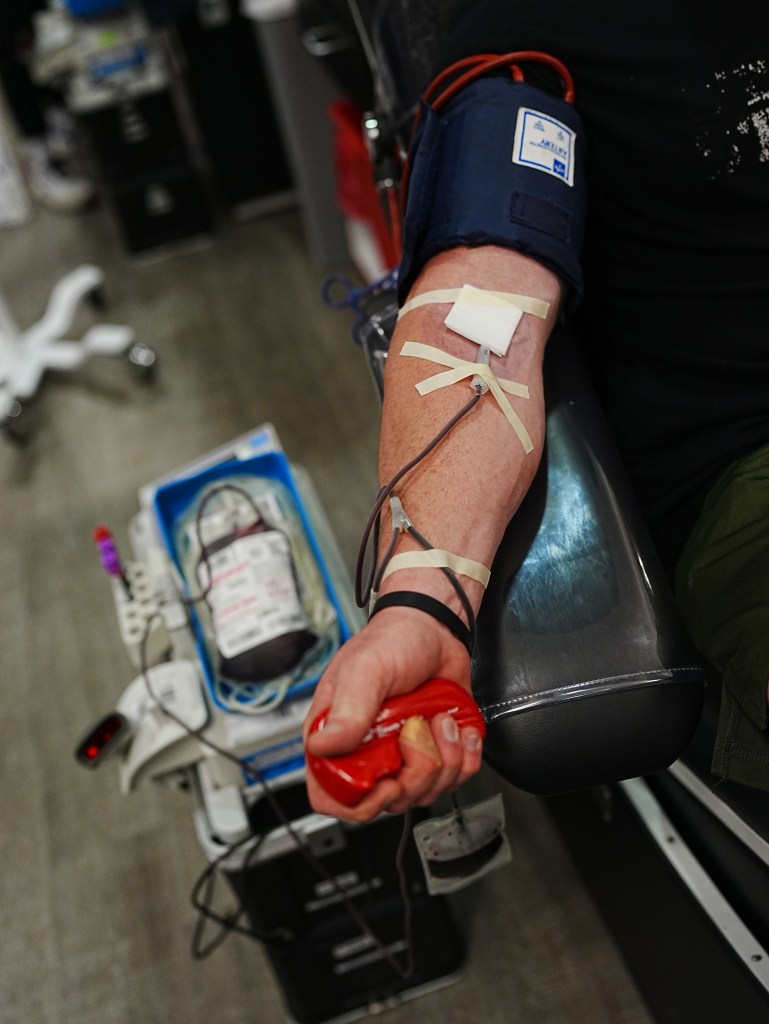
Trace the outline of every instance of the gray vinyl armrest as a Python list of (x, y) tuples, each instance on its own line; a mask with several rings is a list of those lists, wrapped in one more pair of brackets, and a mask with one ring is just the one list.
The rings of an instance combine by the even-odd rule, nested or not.
[(546, 364), (547, 437), (545, 455), (535, 483), (509, 528), (492, 567), (491, 581), (479, 618), (479, 636), (473, 666), (473, 690), (487, 722), (486, 759), (497, 773), (515, 786), (539, 794), (557, 793), (659, 771), (674, 761), (689, 743), (702, 711), (704, 676), (674, 605), (669, 583), (646, 531), (591, 387), (567, 338), (557, 333), (549, 342)]

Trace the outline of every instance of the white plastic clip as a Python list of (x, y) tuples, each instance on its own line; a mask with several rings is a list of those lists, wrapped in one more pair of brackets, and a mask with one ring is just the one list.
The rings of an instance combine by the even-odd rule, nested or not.
[[(477, 374), (471, 379), (471, 386), (481, 395), (486, 393), (489, 389), (489, 384), (484, 378)], [(477, 359), (477, 363), (489, 366), (490, 360), (490, 349), (483, 344), (480, 348)]]
[(400, 500), (397, 496), (391, 495), (389, 499), (392, 515), (392, 529), (404, 532), (411, 528), (413, 525), (404, 510)]

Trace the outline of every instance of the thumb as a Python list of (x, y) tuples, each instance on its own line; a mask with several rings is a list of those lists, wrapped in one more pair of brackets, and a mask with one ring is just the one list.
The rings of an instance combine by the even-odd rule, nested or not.
[(337, 756), (352, 751), (358, 747), (379, 713), (380, 701), (378, 693), (374, 690), (346, 694), (341, 684), (335, 692), (324, 723), (320, 730), (310, 732), (307, 738), (307, 748), (310, 753), (320, 757)]

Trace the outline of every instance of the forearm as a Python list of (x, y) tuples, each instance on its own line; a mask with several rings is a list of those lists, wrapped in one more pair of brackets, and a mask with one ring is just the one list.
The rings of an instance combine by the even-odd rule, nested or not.
[[(529, 387), (529, 399), (509, 398), (530, 436), (534, 449), (528, 454), (491, 393), (486, 393), (428, 457), (394, 488), (412, 522), (432, 546), (490, 566), (503, 533), (533, 479), (542, 451), (544, 439), (544, 408), (541, 366), (545, 345), (557, 313), (562, 288), (557, 277), (534, 261), (506, 248), (488, 247), (454, 249), (431, 260), (417, 281), (411, 295), (469, 284), (488, 290), (518, 293), (547, 301), (550, 308), (546, 319), (524, 314), (505, 357), (491, 356), (491, 366), (498, 379), (512, 380)], [(380, 477), (383, 484), (427, 444), (472, 396), (469, 378), (421, 397), (414, 386), (444, 368), (420, 358), (399, 355), (405, 341), (423, 342), (469, 362), (477, 362), (480, 347), (448, 329), (443, 322), (451, 306), (444, 303), (421, 306), (401, 318), (395, 331), (387, 363), (380, 449)], [(448, 579), (439, 570), (402, 569), (385, 578), (380, 593), (405, 589), (430, 594), (460, 613), (461, 607)], [(476, 610), (484, 593), (481, 584), (462, 575), (461, 582)], [(396, 552), (419, 550), (418, 542), (404, 533)], [(384, 512), (382, 522), (383, 546), (389, 539), (389, 518)]]
[[(561, 288), (558, 278), (531, 260), (505, 248), (452, 249), (429, 262), (412, 290), (412, 295), (469, 284), (491, 291), (514, 292), (550, 303), (546, 320), (525, 314), (504, 358), (491, 357), (491, 367), (499, 380), (514, 380), (529, 387), (529, 398), (509, 397), (530, 438), (533, 450), (527, 455), (517, 434), (491, 394), (487, 392), (426, 458), (394, 488), (415, 528), (435, 547), (490, 566), (503, 532), (531, 483), (541, 456), (544, 439), (544, 408), (541, 366), (545, 344), (557, 314)], [(409, 692), (431, 678), (446, 677), (470, 690), (470, 664), (465, 649), (446, 627), (418, 610), (397, 606), (383, 609), (337, 653), (317, 686), (307, 722), (322, 710), (329, 710), (324, 730), (305, 737), (309, 750), (318, 757), (334, 756), (356, 748), (387, 698)], [(478, 362), (479, 347), (447, 329), (443, 323), (450, 307), (445, 303), (420, 307), (402, 317), (395, 332), (387, 362), (379, 468), (384, 485), (417, 454), (474, 395), (468, 379), (421, 397), (414, 386), (444, 368), (424, 359), (399, 355), (405, 341), (419, 341), (472, 363)], [(324, 813), (368, 821), (386, 809), (398, 813), (414, 803), (429, 804), (441, 793), (454, 789), (480, 769), (482, 738), (473, 726), (458, 730), (447, 712), (432, 717), (422, 743), (400, 744), (405, 766), (396, 775), (379, 781), (371, 794), (352, 810), (335, 802), (309, 774), (308, 786), (313, 807)], [(445, 574), (435, 567), (396, 570), (380, 585), (381, 594), (403, 589), (433, 596), (464, 617), (463, 607)], [(459, 579), (476, 610), (480, 604), (484, 588), (463, 574)], [(409, 534), (400, 534), (397, 553), (419, 547)], [(383, 548), (389, 542), (388, 509), (384, 507), (382, 537)]]

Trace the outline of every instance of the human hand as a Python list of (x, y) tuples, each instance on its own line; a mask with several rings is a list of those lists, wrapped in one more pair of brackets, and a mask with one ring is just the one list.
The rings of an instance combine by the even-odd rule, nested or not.
[[(307, 752), (320, 757), (337, 756), (357, 748), (387, 698), (410, 692), (430, 678), (439, 677), (452, 679), (470, 692), (470, 666), (466, 650), (442, 625), (413, 609), (391, 608), (380, 611), (368, 625), (340, 649), (318, 684), (304, 730)], [(311, 803), (318, 812), (355, 821), (369, 821), (385, 811), (399, 814), (412, 805), (427, 806), (442, 793), (455, 789), (479, 769), (481, 760), (481, 735), (474, 727), (459, 729), (450, 714), (440, 713), (428, 720), (410, 718), (401, 731), (400, 744), (404, 765), (396, 775), (383, 779), (353, 808), (341, 804), (324, 791), (309, 771), (307, 782)], [(309, 735), (310, 724), (328, 707), (329, 713), (323, 730)]]

